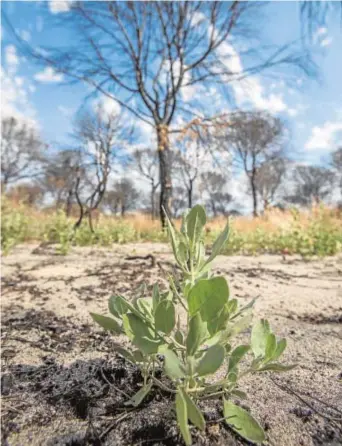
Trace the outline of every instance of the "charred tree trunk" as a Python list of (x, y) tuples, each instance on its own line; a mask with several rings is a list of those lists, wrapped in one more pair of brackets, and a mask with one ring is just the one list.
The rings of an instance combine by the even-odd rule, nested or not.
[(252, 173), (252, 175), (250, 178), (250, 182), (252, 194), (253, 204), (253, 216), (256, 217), (258, 216), (258, 202), (257, 191), (255, 181), (255, 177)]
[(166, 222), (165, 213), (170, 216), (171, 214), (172, 183), (171, 172), (170, 157), (169, 132), (169, 128), (164, 125), (159, 125), (157, 128), (157, 132), (158, 152), (160, 172), (160, 185), (161, 189), (160, 194), (160, 216), (162, 227), (165, 228)]
[(71, 188), (68, 192), (68, 194), (66, 204), (65, 212), (67, 217), (69, 217), (71, 213), (72, 204), (72, 200), (73, 192)]
[(193, 190), (193, 180), (191, 180), (189, 181), (188, 194), (188, 208), (191, 209), (192, 207)]
[(156, 219), (155, 218), (155, 189), (154, 180), (152, 180), (151, 183), (151, 212), (152, 220)]

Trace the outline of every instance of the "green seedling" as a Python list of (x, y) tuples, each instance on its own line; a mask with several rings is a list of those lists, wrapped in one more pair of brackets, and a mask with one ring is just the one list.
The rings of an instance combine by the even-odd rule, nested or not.
[[(206, 422), (199, 404), (202, 400), (221, 397), (225, 422), (242, 437), (254, 443), (261, 443), (265, 437), (263, 429), (251, 414), (231, 401), (247, 397), (238, 385), (240, 378), (245, 375), (271, 371), (278, 372), (289, 370), (294, 366), (280, 364), (278, 360), (286, 347), (286, 340), (276, 338), (266, 320), (261, 320), (252, 328), (250, 344), (234, 345), (234, 338), (251, 325), (253, 301), (239, 310), (237, 299), (231, 298), (227, 282), (224, 277), (212, 275), (211, 269), (213, 261), (227, 243), (229, 232), (228, 224), (213, 244), (210, 256), (206, 257), (203, 239), (206, 220), (205, 210), (199, 204), (184, 215), (181, 230), (177, 231), (167, 219), (169, 235), (176, 263), (181, 271), (181, 277), (169, 276), (169, 289), (163, 292), (155, 284), (151, 295), (146, 295), (146, 288), (140, 290), (132, 301), (120, 296), (112, 296), (109, 300), (109, 317), (92, 313), (93, 319), (105, 329), (115, 333), (127, 335), (131, 347), (116, 346), (116, 352), (140, 368), (144, 381), (142, 388), (126, 403), (136, 407), (143, 401), (154, 386), (158, 386), (174, 395), (176, 416), (179, 428), (186, 445), (192, 445), (190, 423), (201, 431), (205, 430)], [(155, 376), (161, 368), (172, 384), (166, 385)]]

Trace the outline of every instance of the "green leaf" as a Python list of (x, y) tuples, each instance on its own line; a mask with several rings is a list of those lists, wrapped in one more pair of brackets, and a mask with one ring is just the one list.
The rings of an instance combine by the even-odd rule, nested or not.
[(179, 330), (178, 329), (175, 333), (174, 338), (179, 344), (184, 345), (184, 340), (183, 333)]
[(265, 358), (268, 359), (272, 359), (273, 356), (276, 350), (277, 346), (276, 336), (272, 333), (269, 333), (267, 337), (265, 353)]
[(279, 358), (285, 349), (287, 345), (287, 342), (285, 338), (282, 338), (281, 340), (277, 342), (277, 346), (275, 352), (272, 357), (271, 359), (275, 361), (276, 360)]
[(228, 222), (222, 232), (217, 238), (214, 243), (212, 247), (212, 251), (209, 257), (206, 261), (204, 265), (205, 265), (211, 262), (220, 252), (226, 243), (228, 239), (229, 235), (229, 227)]
[(202, 320), (200, 313), (196, 313), (190, 320), (189, 325), (189, 330), (186, 342), (187, 353), (189, 356), (193, 356), (206, 337), (207, 333), (206, 324)]
[(137, 309), (148, 318), (151, 319), (152, 313), (152, 299), (148, 298), (138, 298), (136, 302), (137, 305)]
[(187, 262), (189, 257), (188, 249), (185, 243), (184, 242), (180, 242), (178, 246), (178, 255), (179, 259), (182, 263), (186, 265)]
[(224, 400), (224, 415), (226, 419), (226, 423), (236, 432), (242, 437), (254, 443), (262, 443), (265, 439), (265, 435), (263, 430), (259, 423), (246, 411), (240, 407), (225, 399)]
[(139, 350), (134, 350), (132, 353), (133, 356), (135, 361), (138, 362), (144, 362), (144, 357), (141, 351)]
[(129, 351), (125, 349), (120, 345), (115, 343), (116, 344), (112, 344), (112, 346), (115, 352), (122, 356), (130, 362), (135, 364), (136, 361), (132, 353)]
[(121, 319), (121, 316), (126, 313), (127, 313), (128, 309), (125, 298), (122, 296), (111, 296), (108, 302), (108, 306), (110, 313), (117, 317)]
[(228, 306), (229, 302), (221, 309), (221, 310), (216, 318), (208, 322), (208, 330), (210, 335), (213, 336), (219, 331), (224, 329), (226, 327), (228, 319), (230, 314)]
[(171, 301), (167, 300), (162, 300), (158, 305), (155, 312), (155, 326), (156, 330), (168, 334), (172, 331), (174, 327), (176, 322), (175, 315), (175, 309), (174, 305)]
[(214, 277), (216, 278), (200, 280), (196, 283), (189, 292), (188, 301), (190, 315), (193, 316), (198, 311), (200, 311), (203, 321), (208, 321), (214, 319), (227, 302), (229, 295), (229, 291), (227, 283), (224, 277)]
[(139, 406), (146, 396), (147, 396), (151, 389), (153, 384), (151, 380), (147, 385), (142, 387), (130, 400), (124, 403), (126, 405), (131, 405), (135, 407)]
[(269, 363), (265, 365), (257, 370), (259, 372), (264, 371), (283, 372), (291, 370), (297, 366), (297, 364), (288, 365), (284, 365), (276, 363)]
[(231, 336), (235, 336), (243, 331), (249, 327), (253, 317), (251, 310), (249, 313), (236, 320), (237, 319), (234, 319), (235, 323), (234, 323), (228, 327), (228, 331), (230, 335)]
[(243, 399), (243, 400), (247, 399), (247, 394), (244, 392), (238, 389), (234, 389), (231, 393), (233, 396), (239, 399)]
[(252, 329), (251, 338), (251, 346), (255, 357), (262, 357), (265, 355), (268, 336), (270, 333), (270, 328), (269, 324), (267, 320), (262, 319), (254, 325)]
[(164, 356), (164, 365), (165, 373), (172, 379), (178, 379), (183, 378), (185, 373), (184, 368), (181, 363), (178, 357), (172, 350), (166, 349), (161, 352)]
[(159, 289), (159, 287), (157, 283), (153, 285), (152, 299), (153, 311), (154, 313), (161, 299)]
[(199, 241), (196, 245), (196, 249), (195, 264), (196, 266), (203, 265), (204, 265), (205, 251), (205, 247), (203, 242)]
[(187, 237), (187, 218), (190, 211), (190, 209), (186, 209), (182, 216), (182, 221), (180, 230), (182, 234), (186, 237)]
[(94, 313), (90, 313), (90, 314), (94, 321), (98, 323), (100, 326), (106, 330), (112, 331), (118, 334), (122, 333), (122, 331), (121, 327), (117, 321), (110, 317), (104, 316)]
[(230, 338), (235, 336), (244, 330), (249, 327), (252, 320), (252, 312), (249, 313), (237, 320), (233, 323), (228, 322), (228, 325), (226, 329), (222, 330), (217, 333), (212, 337), (205, 342), (209, 346), (213, 345), (217, 343), (224, 345), (226, 345)]
[(200, 235), (203, 228), (206, 223), (206, 214), (204, 209), (201, 205), (196, 205), (190, 211), (186, 218), (187, 226), (187, 234), (191, 241), (195, 241), (199, 239)]
[(214, 345), (207, 350), (204, 355), (198, 363), (196, 369), (196, 373), (200, 376), (208, 375), (215, 373), (221, 366), (224, 360), (225, 354), (225, 350), (223, 346), (216, 344), (218, 345)]
[(148, 354), (158, 353), (158, 348), (161, 344), (161, 340), (158, 338), (156, 339), (152, 330), (136, 315), (131, 313), (128, 313), (123, 316), (123, 320), (125, 331), (127, 335), (132, 341), (143, 353)]
[(178, 250), (179, 236), (177, 232), (173, 226), (165, 211), (166, 221), (170, 238), (173, 251), (175, 258), (178, 264), (180, 265), (182, 264), (178, 256)]
[(250, 350), (250, 345), (240, 345), (233, 350), (229, 358), (229, 363), (228, 372), (230, 372), (235, 369), (237, 365), (241, 360), (246, 353)]
[(253, 300), (249, 302), (246, 306), (242, 307), (231, 319), (233, 320), (237, 318), (241, 315), (248, 310), (250, 310), (254, 305), (256, 301), (256, 298), (253, 299)]
[(236, 311), (238, 307), (238, 303), (237, 299), (230, 299), (226, 305), (227, 306), (227, 310), (231, 316), (232, 315), (236, 312)]
[(187, 446), (191, 446), (192, 442), (191, 436), (188, 424), (188, 420), (187, 407), (186, 402), (183, 395), (180, 391), (178, 391), (176, 397), (176, 409), (177, 421), (183, 438), (185, 443)]
[(182, 394), (185, 400), (187, 408), (188, 419), (199, 429), (203, 431), (205, 428), (205, 421), (202, 413), (198, 407), (189, 396), (183, 389), (179, 389)]

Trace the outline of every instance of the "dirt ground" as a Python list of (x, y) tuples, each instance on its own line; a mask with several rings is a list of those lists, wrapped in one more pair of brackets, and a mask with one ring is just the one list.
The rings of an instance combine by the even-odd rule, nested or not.
[[(124, 401), (139, 388), (140, 372), (113, 354), (112, 341), (123, 342), (95, 327), (88, 312), (107, 313), (107, 299), (112, 294), (128, 295), (144, 281), (151, 286), (158, 276), (160, 283), (167, 283), (162, 277), (170, 268), (171, 255), (167, 245), (159, 244), (117, 245), (110, 249), (92, 248), (75, 248), (65, 257), (56, 255), (54, 247), (40, 248), (32, 245), (18, 246), (9, 256), (2, 258), (2, 380), (2, 445), (177, 445), (182, 443), (175, 425), (170, 398), (157, 389), (139, 409), (134, 411), (124, 406)], [(298, 367), (284, 374), (267, 374), (244, 378), (240, 387), (250, 396), (242, 405), (252, 412), (266, 430), (267, 445), (279, 446), (342, 445), (342, 256), (320, 260), (304, 261), (298, 257), (264, 256), (255, 257), (220, 256), (216, 259), (215, 272), (224, 275), (229, 281), (231, 293), (243, 305), (256, 296), (255, 318), (268, 318), (276, 334), (289, 340), (284, 359), (287, 363), (298, 363)], [(194, 431), (194, 445), (246, 445), (216, 420), (223, 416), (217, 401), (202, 407), (208, 422), (205, 434)], [(130, 259), (131, 256), (154, 256), (146, 259)]]

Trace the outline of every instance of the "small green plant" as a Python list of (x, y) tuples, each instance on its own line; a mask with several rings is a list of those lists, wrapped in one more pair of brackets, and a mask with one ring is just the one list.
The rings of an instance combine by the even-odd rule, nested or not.
[[(264, 439), (263, 429), (251, 415), (230, 400), (246, 398), (245, 393), (238, 388), (238, 379), (247, 374), (268, 371), (285, 371), (293, 368), (277, 362), (286, 347), (286, 339), (277, 340), (266, 320), (261, 320), (252, 328), (250, 344), (234, 345), (233, 338), (250, 326), (254, 301), (239, 310), (237, 299), (230, 298), (228, 285), (224, 277), (214, 277), (211, 272), (212, 262), (227, 242), (229, 231), (228, 224), (213, 244), (210, 256), (206, 258), (203, 240), (203, 230), (206, 223), (205, 209), (198, 205), (184, 215), (180, 233), (168, 222), (169, 234), (175, 259), (182, 272), (181, 280), (169, 276), (169, 290), (162, 292), (156, 284), (150, 297), (146, 297), (143, 289), (131, 302), (121, 296), (112, 296), (109, 300), (110, 317), (92, 313), (92, 318), (105, 329), (118, 334), (125, 334), (129, 339), (131, 347), (126, 349), (117, 345), (117, 352), (140, 368), (144, 380), (143, 387), (126, 403), (137, 407), (149, 393), (154, 384), (175, 395), (175, 408), (178, 425), (186, 445), (192, 444), (189, 422), (201, 430), (205, 429), (206, 424), (199, 402), (209, 398), (222, 398), (224, 419), (231, 428), (247, 440), (260, 444)], [(155, 376), (160, 368), (170, 381), (167, 385)], [(245, 360), (250, 352), (253, 356), (247, 365)]]
[(1, 247), (3, 255), (7, 255), (13, 247), (20, 243), (24, 241), (28, 230), (28, 220), (20, 208), (13, 209), (4, 197), (1, 204)]

